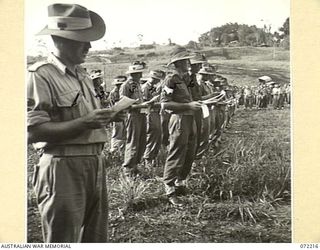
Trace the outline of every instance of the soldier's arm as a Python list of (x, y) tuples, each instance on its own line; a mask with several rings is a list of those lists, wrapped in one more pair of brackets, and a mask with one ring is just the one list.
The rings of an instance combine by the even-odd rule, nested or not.
[(201, 108), (201, 104), (199, 102), (195, 102), (195, 101), (187, 103), (183, 103), (175, 102), (173, 99), (173, 94), (175, 86), (174, 82), (169, 78), (164, 85), (164, 86), (161, 92), (160, 99), (161, 105), (163, 109), (166, 109), (174, 111), (178, 111), (196, 110), (200, 108)]
[(162, 102), (161, 104), (164, 109), (168, 109), (174, 111), (182, 111), (193, 110), (197, 110), (201, 108), (201, 104), (198, 102), (194, 101), (187, 103), (180, 103), (172, 101), (168, 101), (170, 102)]
[(142, 84), (141, 91), (142, 89), (142, 95), (143, 101), (148, 101), (149, 97), (149, 91), (147, 86), (145, 82), (143, 86)]
[(104, 127), (115, 117), (115, 113), (109, 110), (104, 109), (100, 110), (98, 109), (86, 114), (88, 115), (73, 120), (61, 122), (46, 122), (28, 127), (28, 143), (41, 142), (41, 141), (48, 142), (57, 142), (68, 139), (74, 138), (76, 137), (86, 130), (91, 129), (96, 129)]
[(207, 95), (201, 96), (201, 100), (206, 100), (214, 97), (220, 95), (220, 92), (215, 92)]
[(50, 142), (55, 142), (76, 137), (78, 135), (87, 129), (99, 128), (111, 121), (115, 114), (109, 110), (95, 110), (82, 117), (73, 120), (61, 122), (53, 122), (49, 114), (53, 111), (53, 104), (52, 102), (53, 98), (50, 90), (49, 83), (42, 75), (35, 72), (29, 72), (27, 84), (27, 133), (28, 143), (41, 142), (39, 141)]

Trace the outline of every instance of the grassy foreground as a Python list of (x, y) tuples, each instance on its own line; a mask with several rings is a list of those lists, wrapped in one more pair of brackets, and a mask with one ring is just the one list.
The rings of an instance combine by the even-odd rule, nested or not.
[[(164, 159), (163, 151), (159, 157), (159, 166), (154, 173), (147, 173), (151, 178), (147, 180), (129, 181), (121, 177), (119, 170), (121, 165), (121, 156), (111, 155), (105, 150), (110, 164), (108, 170), (109, 202), (109, 236), (110, 242), (228, 242), (291, 242), (290, 149), (289, 109), (260, 111), (256, 110), (245, 110), (239, 109), (229, 127), (224, 134), (221, 146), (218, 151), (211, 148), (205, 158), (196, 162), (192, 170), (188, 183), (190, 194), (183, 199), (186, 205), (182, 210), (175, 209), (166, 201), (160, 177)], [(41, 237), (39, 219), (32, 194), (30, 192), (28, 213), (29, 233), (29, 242), (41, 242)], [(30, 165), (36, 157), (29, 150)]]

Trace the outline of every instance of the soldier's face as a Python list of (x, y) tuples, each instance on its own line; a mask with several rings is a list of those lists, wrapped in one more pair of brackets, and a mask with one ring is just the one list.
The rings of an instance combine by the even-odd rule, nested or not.
[(80, 64), (84, 62), (89, 50), (91, 47), (91, 46), (90, 42), (81, 42), (70, 40), (66, 40), (63, 44), (62, 49), (61, 47), (60, 51), (67, 60), (75, 65)]
[(142, 72), (135, 72), (137, 73), (132, 73), (131, 76), (134, 81), (139, 82), (139, 81), (142, 77)]
[(201, 64), (199, 63), (195, 64), (191, 64), (191, 73), (198, 73), (201, 67)]
[(189, 66), (190, 68), (190, 63), (189, 59), (183, 59), (185, 60), (181, 60), (177, 61), (174, 63), (176, 68), (180, 69), (183, 72), (188, 72)]
[(156, 85), (159, 81), (160, 83), (160, 80), (155, 78), (151, 78), (150, 81), (151, 79), (150, 83), (153, 85)]

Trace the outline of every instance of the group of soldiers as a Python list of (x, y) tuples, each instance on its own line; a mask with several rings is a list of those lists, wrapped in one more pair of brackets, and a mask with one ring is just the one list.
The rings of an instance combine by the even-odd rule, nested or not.
[[(41, 219), (43, 238), (44, 242), (107, 242), (108, 222), (108, 205), (106, 175), (107, 159), (104, 154), (105, 144), (109, 140), (107, 128), (112, 127), (111, 151), (123, 152), (124, 157), (121, 171), (126, 177), (134, 180), (143, 174), (141, 168), (152, 170), (157, 167), (163, 168), (162, 179), (169, 202), (175, 206), (184, 206), (179, 196), (188, 194), (186, 181), (195, 159), (200, 159), (208, 150), (210, 145), (218, 146), (221, 135), (231, 119), (239, 102), (239, 88), (229, 85), (227, 78), (217, 74), (215, 66), (209, 64), (203, 55), (189, 52), (183, 47), (178, 46), (173, 49), (165, 69), (153, 68), (148, 72), (147, 77), (142, 78), (147, 71), (147, 64), (139, 61), (131, 64), (126, 74), (115, 77), (112, 83), (114, 89), (107, 96), (102, 71), (96, 70), (90, 74), (81, 66), (89, 52), (92, 42), (100, 39), (105, 35), (106, 27), (104, 20), (100, 15), (80, 5), (74, 4), (56, 3), (48, 6), (48, 17), (46, 25), (37, 35), (46, 35), (51, 37), (54, 48), (47, 58), (28, 67), (27, 82), (27, 140), (39, 151), (40, 159), (34, 167), (32, 183)], [(155, 162), (161, 147), (166, 150), (166, 158), (164, 166), (157, 166)], [(132, 105), (121, 111), (120, 103), (128, 99)], [(246, 90), (244, 100), (248, 101), (250, 91)], [(278, 94), (276, 88), (272, 97), (275, 101)], [(259, 103), (267, 103), (264, 99), (258, 98)]]
[(123, 173), (128, 177), (135, 178), (142, 175), (141, 167), (152, 173), (157, 166), (156, 160), (161, 148), (168, 152), (163, 174), (165, 189), (171, 203), (178, 206), (182, 205), (176, 196), (187, 193), (186, 180), (194, 160), (199, 159), (208, 151), (209, 145), (218, 146), (223, 130), (228, 124), (235, 111), (236, 105), (236, 87), (228, 84), (227, 78), (217, 74), (216, 68), (208, 63), (204, 55), (197, 53), (190, 53), (183, 47), (176, 47), (172, 52), (170, 61), (165, 70), (157, 68), (149, 70), (146, 76), (142, 75), (148, 70), (144, 62), (136, 61), (130, 65), (125, 75), (116, 76), (111, 83), (114, 87), (109, 94), (102, 94), (104, 90), (103, 73), (99, 70), (92, 70), (91, 77), (95, 86), (96, 95), (100, 97), (102, 106), (109, 108), (115, 105), (121, 98), (126, 97), (137, 100), (128, 110), (126, 120), (112, 123), (111, 152), (125, 153), (122, 168)]
[[(291, 99), (291, 90), (290, 83), (279, 85), (281, 84), (271, 81), (271, 77), (264, 76), (259, 78), (259, 84), (256, 86), (250, 86), (252, 87), (246, 86), (242, 87), (238, 93), (237, 100), (238, 98), (238, 105), (243, 105), (247, 109), (252, 109), (254, 106), (258, 109), (266, 109), (270, 104), (275, 109), (284, 109), (285, 105), (290, 105)], [(266, 79), (270, 80), (267, 82), (264, 80)]]

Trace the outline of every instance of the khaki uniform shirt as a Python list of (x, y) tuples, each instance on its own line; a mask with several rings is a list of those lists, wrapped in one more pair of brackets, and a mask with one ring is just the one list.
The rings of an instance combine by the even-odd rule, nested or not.
[[(27, 88), (27, 127), (36, 126), (46, 122), (63, 122), (76, 119), (87, 114), (92, 111), (101, 107), (100, 100), (96, 98), (93, 84), (91, 79), (84, 69), (79, 66), (76, 67), (77, 76), (72, 73), (68, 68), (53, 55), (51, 54), (45, 62), (36, 63), (28, 69)], [(107, 140), (107, 136), (105, 128), (99, 129), (89, 129), (83, 132), (74, 138), (62, 140), (54, 143), (47, 143), (46, 145), (51, 146), (57, 144), (61, 145), (66, 144), (80, 144), (103, 143)]]
[(110, 104), (113, 106), (114, 104), (115, 106), (115, 103), (119, 101), (120, 97), (120, 95), (118, 87), (114, 87), (111, 91), (109, 95)]
[(148, 82), (147, 82), (142, 85), (142, 91), (143, 99), (144, 101), (148, 101), (158, 94), (157, 91), (156, 87), (152, 85)]
[[(164, 86), (161, 93), (160, 101), (163, 102), (169, 102), (171, 101), (179, 103), (188, 103), (192, 101), (192, 97), (189, 91), (187, 86), (188, 82), (177, 72), (172, 73), (174, 74), (167, 75), (166, 80), (165, 78)], [(190, 110), (182, 112), (182, 113), (187, 114), (194, 114), (194, 112)]]
[(191, 80), (189, 85), (189, 89), (193, 100), (196, 101), (202, 100), (201, 99), (201, 95), (202, 97), (201, 90), (201, 86), (198, 84), (197, 79), (195, 74), (191, 74), (190, 76)]
[(209, 82), (205, 81), (201, 81), (200, 84), (200, 90), (201, 96), (205, 96), (213, 93), (214, 92), (214, 88), (213, 90), (212, 86), (209, 85)]
[(134, 99), (139, 100), (135, 103), (138, 104), (143, 102), (142, 92), (141, 88), (140, 83), (134, 82), (132, 78), (130, 76), (127, 81), (121, 85), (120, 90), (120, 99), (122, 96), (126, 96), (132, 99)]

